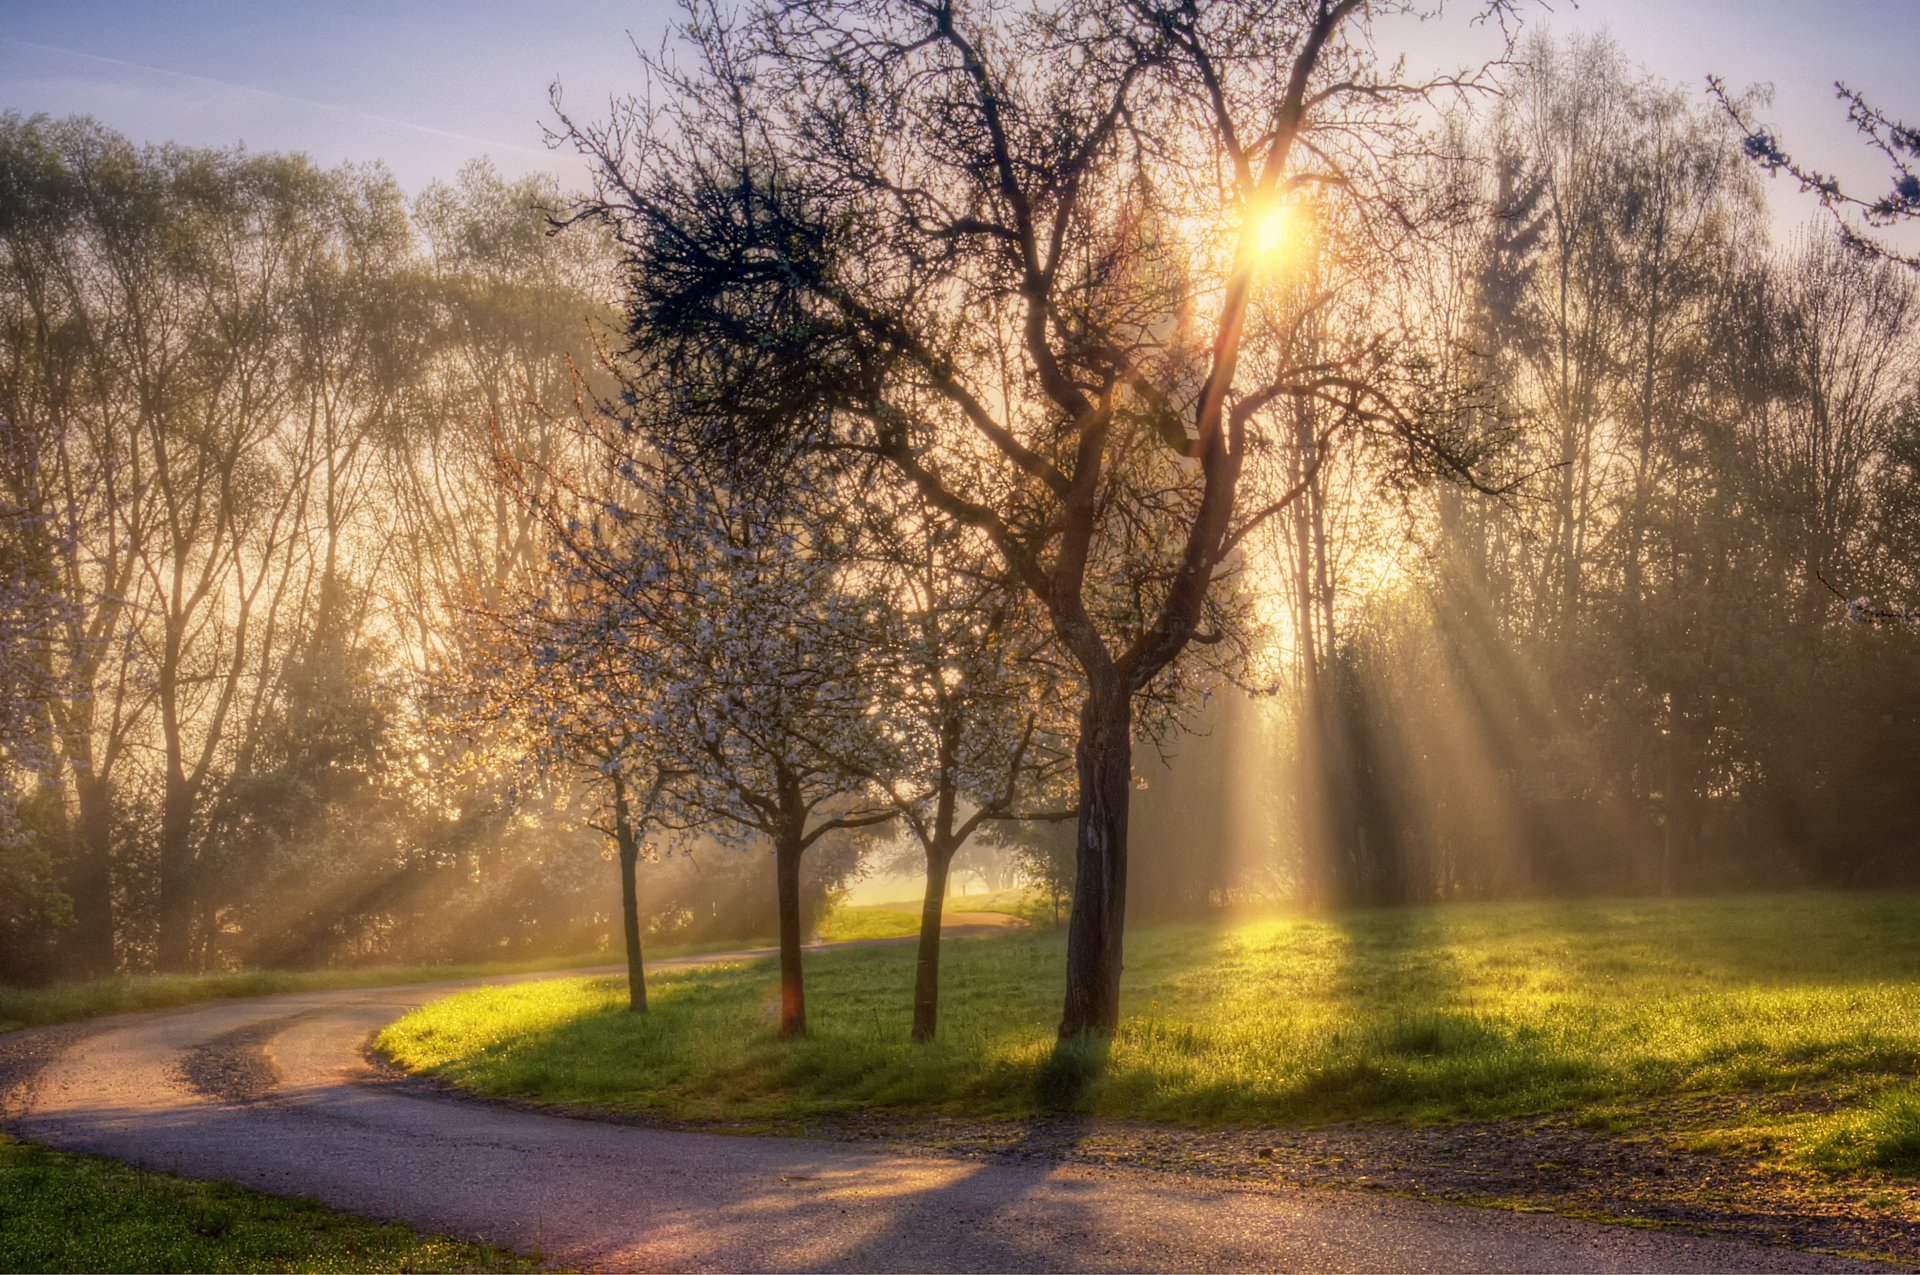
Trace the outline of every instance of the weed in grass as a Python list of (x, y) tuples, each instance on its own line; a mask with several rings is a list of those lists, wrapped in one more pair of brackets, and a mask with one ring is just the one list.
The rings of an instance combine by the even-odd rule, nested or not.
[(1575, 1114), (1571, 1122), (1577, 1127), (1595, 1132), (1614, 1134), (1629, 1132), (1644, 1127), (1648, 1118), (1646, 1113), (1606, 1106), (1597, 1106)]
[(1879, 1096), (1861, 1108), (1832, 1117), (1808, 1147), (1806, 1157), (1811, 1166), (1833, 1173), (1876, 1172), (1905, 1177), (1920, 1176), (1920, 1092), (1902, 1088)]

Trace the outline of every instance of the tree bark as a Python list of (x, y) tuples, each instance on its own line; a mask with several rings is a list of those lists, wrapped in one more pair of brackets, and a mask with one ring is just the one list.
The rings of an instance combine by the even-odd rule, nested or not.
[(1126, 888), (1127, 832), (1131, 779), (1130, 692), (1116, 677), (1094, 678), (1082, 711), (1077, 763), (1081, 799), (1078, 824), (1077, 869), (1067, 946), (1067, 987), (1059, 1034), (1062, 1040), (1090, 1034), (1110, 1035), (1118, 1026)]
[(113, 974), (115, 967), (114, 924), (112, 897), (111, 824), (111, 792), (107, 782), (90, 775), (75, 778), (74, 795), (77, 808), (77, 825), (71, 831), (70, 858), (65, 885), (73, 907), (75, 925), (68, 946), (74, 957), (73, 971), (101, 978)]
[(803, 845), (799, 838), (782, 837), (775, 847), (777, 884), (780, 969), (780, 1017), (778, 1036), (782, 1041), (806, 1035), (806, 1020), (801, 943), (800, 869)]
[(953, 852), (949, 849), (939, 851), (929, 850), (917, 959), (912, 1030), (912, 1039), (917, 1043), (931, 1043), (937, 1031), (943, 906)]
[(158, 852), (158, 929), (156, 951), (156, 967), (163, 973), (190, 972), (195, 889), (192, 880), (191, 844), (192, 795), (185, 782), (178, 775), (169, 775), (164, 786)]
[(1699, 832), (1699, 812), (1697, 790), (1698, 769), (1690, 735), (1691, 726), (1681, 692), (1676, 689), (1669, 696), (1665, 765), (1664, 824), (1662, 846), (1662, 894), (1668, 897), (1676, 896), (1696, 857)]
[(617, 776), (613, 779), (615, 830), (622, 891), (622, 917), (629, 986), (629, 1008), (632, 1013), (645, 1015), (648, 1011), (643, 961), (637, 890), (638, 841), (633, 826), (624, 781)]

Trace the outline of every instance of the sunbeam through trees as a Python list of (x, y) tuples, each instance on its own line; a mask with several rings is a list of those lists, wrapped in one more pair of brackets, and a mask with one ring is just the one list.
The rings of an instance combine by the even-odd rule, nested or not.
[[(764, 940), (780, 951), (774, 1033), (806, 1033), (805, 948), (863, 887), (912, 914), (911, 1039), (939, 1036), (943, 923), (968, 882), (1027, 893), (1027, 920), (1066, 926), (1059, 1035), (1108, 1037), (1120, 1026), (1125, 923), (1251, 907), (1437, 906), (1460, 900), (1919, 884), (1920, 287), (1903, 254), (1912, 130), (1857, 93), (1847, 109), (1895, 176), (1892, 196), (1857, 199), (1793, 157), (1761, 97), (1656, 80), (1606, 37), (1519, 36), (1524, 9), (1496, 2), (1446, 14), (1504, 31), (1503, 57), (1453, 73), (1413, 76), (1389, 46), (1422, 5), (1294, 0), (1037, 4), (934, 0), (695, 0), (602, 115), (554, 103), (549, 137), (578, 180), (506, 179), (481, 161), (411, 197), (378, 165), (325, 168), (297, 154), (136, 144), (85, 118), (0, 120), (0, 979), (18, 984), (117, 974), (624, 954), (631, 1010), (649, 1010), (643, 958), (662, 945)], [(1768, 211), (1769, 173), (1810, 188), (1798, 227)]]

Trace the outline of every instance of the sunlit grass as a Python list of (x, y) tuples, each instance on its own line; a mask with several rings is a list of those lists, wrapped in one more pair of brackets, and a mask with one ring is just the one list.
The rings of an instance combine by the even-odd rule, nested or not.
[(503, 962), (447, 965), (377, 966), (351, 969), (308, 971), (257, 970), (199, 975), (136, 975), (34, 988), (0, 987), (0, 1031), (72, 1021), (106, 1014), (169, 1007), (206, 1001), (296, 992), (452, 980), (498, 974), (574, 968), (615, 963), (619, 958), (598, 952)]
[[(822, 953), (809, 958), (810, 1038), (785, 1045), (773, 1039), (771, 972), (761, 964), (662, 973), (653, 980), (654, 1014), (629, 1016), (618, 980), (577, 978), (463, 992), (405, 1017), (382, 1034), (379, 1046), (397, 1061), (484, 1092), (692, 1118), (763, 1120), (825, 1112), (904, 1109), (1012, 1116), (1059, 1108), (1185, 1124), (1283, 1124), (1356, 1118), (1421, 1121), (1628, 1108), (1668, 1096), (1818, 1090), (1859, 1102), (1920, 1075), (1920, 935), (1913, 897), (1811, 895), (1703, 901), (1480, 905), (1340, 917), (1134, 928), (1128, 940), (1125, 1023), (1102, 1060), (1054, 1058), (1063, 936), (1042, 932), (948, 946), (940, 1042), (928, 1048), (907, 1043), (913, 950), (899, 947)], [(1801, 1141), (1822, 1136), (1820, 1122), (1799, 1122)]]
[(846, 905), (840, 904), (828, 910), (816, 926), (816, 938), (824, 943), (916, 936), (921, 925), (918, 907), (904, 904)]
[(1898, 1089), (1880, 1094), (1862, 1105), (1817, 1123), (1810, 1137), (1803, 1139), (1803, 1159), (1816, 1167), (1835, 1173), (1876, 1172), (1908, 1177), (1920, 1176), (1920, 1094), (1911, 1089)]
[(57, 1152), (0, 1138), (0, 1271), (493, 1271), (538, 1269), (537, 1263), (479, 1245), (416, 1235), (405, 1227), (344, 1216), (314, 1203), (261, 1194), (227, 1184), (198, 1182), (143, 1171), (105, 1158)]
[[(919, 933), (922, 904), (915, 899), (862, 905), (837, 904), (827, 911), (816, 927), (816, 938), (823, 943), (915, 936)], [(949, 896), (945, 905), (946, 913), (998, 913), (1020, 917), (1035, 925), (1051, 924), (1051, 907), (1044, 897), (1028, 890), (1008, 890), (982, 894)]]

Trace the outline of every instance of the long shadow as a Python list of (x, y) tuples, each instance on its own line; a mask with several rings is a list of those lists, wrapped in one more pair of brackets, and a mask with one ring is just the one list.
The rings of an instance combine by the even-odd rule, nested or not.
[(1543, 917), (1566, 933), (1607, 954), (1602, 972), (1625, 972), (1663, 967), (1712, 991), (1721, 985), (1840, 987), (1920, 980), (1920, 929), (1911, 922), (1920, 909), (1920, 896), (1910, 892), (1852, 892), (1811, 890), (1802, 892), (1665, 898), (1596, 898), (1560, 901), (1542, 906)]
[(1340, 935), (1343, 958), (1333, 986), (1340, 1003), (1340, 1030), (1320, 1069), (1295, 1090), (1301, 1115), (1309, 1119), (1404, 1115), (1471, 1116), (1484, 1107), (1505, 1105), (1516, 1093), (1555, 1086), (1588, 1074), (1589, 1065), (1559, 1049), (1545, 1034), (1488, 1009), (1462, 967), (1446, 910), (1435, 907), (1347, 912), (1323, 922)]

